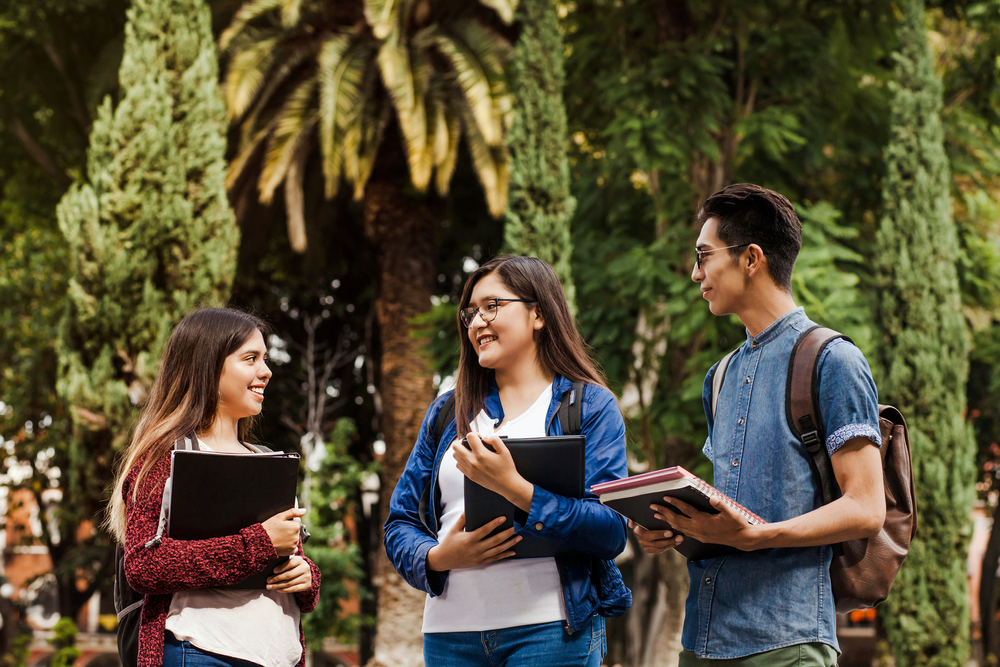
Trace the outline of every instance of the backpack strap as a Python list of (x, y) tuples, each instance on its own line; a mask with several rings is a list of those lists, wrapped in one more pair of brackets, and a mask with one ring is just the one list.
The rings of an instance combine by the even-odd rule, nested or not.
[(714, 420), (719, 396), (720, 395), (726, 372), (731, 359), (740, 348), (737, 348), (724, 356), (716, 366), (711, 378), (712, 390), (710, 401), (710, 409)]
[[(172, 487), (171, 480), (168, 478), (165, 484), (161, 504), (160, 513), (156, 535), (144, 545), (146, 549), (157, 547), (162, 542), (162, 538), (165, 531), (168, 518), (172, 492)], [(176, 440), (172, 450), (179, 451), (195, 451), (198, 449), (197, 444), (197, 437), (194, 431), (187, 436)]]
[(833, 341), (841, 338), (853, 343), (851, 339), (833, 330), (816, 325), (806, 331), (800, 336), (791, 353), (786, 383), (786, 416), (790, 429), (803, 444), (809, 454), (814, 469), (819, 479), (823, 505), (833, 501), (836, 481), (829, 455), (825, 446), (822, 430), (823, 424), (820, 414), (818, 390), (818, 361), (826, 347)]
[(557, 413), (562, 429), (564, 435), (580, 435), (582, 427), (582, 398), (584, 382), (574, 382), (570, 390), (563, 393)]
[[(434, 437), (435, 446), (439, 443), (449, 423), (455, 420), (456, 406), (455, 392), (453, 392), (445, 401), (437, 415), (433, 425), (432, 433)], [(435, 532), (431, 530), (429, 518), (431, 491), (431, 484), (427, 483), (423, 489), (418, 507), (418, 514), (421, 522), (430, 534)]]

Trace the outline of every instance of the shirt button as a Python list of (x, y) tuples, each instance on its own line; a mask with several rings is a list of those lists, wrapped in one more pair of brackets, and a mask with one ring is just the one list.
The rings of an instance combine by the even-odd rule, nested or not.
[(732, 464), (735, 468), (736, 467), (739, 465), (739, 461), (734, 459)]
[(751, 379), (748, 375), (745, 379), (745, 383), (750, 385)]
[(738, 421), (738, 425), (743, 425), (744, 423), (744, 419), (742, 418), (741, 417)]
[(711, 584), (711, 578), (709, 577), (710, 578), (706, 578), (705, 581), (706, 584)]
[(751, 343), (752, 348), (756, 348), (758, 344), (756, 341), (755, 341)]
[(536, 531), (540, 531), (544, 528), (543, 523), (539, 522), (538, 521), (535, 525), (535, 526)]

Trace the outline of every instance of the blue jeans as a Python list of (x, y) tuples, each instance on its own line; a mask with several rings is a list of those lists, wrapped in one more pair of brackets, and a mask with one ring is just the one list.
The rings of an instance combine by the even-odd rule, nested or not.
[(606, 642), (604, 618), (595, 615), (581, 631), (572, 635), (567, 633), (562, 622), (556, 622), (478, 632), (426, 633), (423, 638), (424, 664), (435, 667), (600, 667), (606, 652)]
[(163, 667), (262, 667), (256, 663), (205, 651), (193, 646), (190, 642), (178, 640), (170, 631), (165, 631), (163, 661)]

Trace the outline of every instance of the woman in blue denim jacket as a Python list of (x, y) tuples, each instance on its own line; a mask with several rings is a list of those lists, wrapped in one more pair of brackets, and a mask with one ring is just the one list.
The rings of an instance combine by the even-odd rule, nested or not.
[[(423, 621), (425, 665), (599, 666), (606, 651), (603, 618), (624, 614), (632, 599), (613, 560), (626, 545), (626, 523), (588, 491), (595, 484), (626, 476), (625, 427), (617, 402), (585, 349), (554, 271), (543, 261), (530, 257), (502, 256), (483, 265), (467, 280), (458, 313), (462, 345), (455, 394), (455, 419), (446, 426), (438, 442), (433, 426), (450, 394), (443, 394), (430, 406), (411, 455), (392, 496), (384, 533), (387, 553), (395, 568), (413, 586), (428, 593)], [(562, 425), (556, 414), (561, 398), (575, 382), (583, 382), (581, 432), (586, 438), (585, 498), (564, 498), (533, 485), (520, 476), (499, 436), (530, 437), (562, 434)], [(474, 531), (465, 532), (464, 477), (504, 496), (523, 512), (512, 528), (492, 537), (488, 534), (504, 521), (503, 517)], [(532, 535), (573, 549), (553, 558), (509, 559), (522, 535)], [(469, 449), (458, 443), (467, 436)]]

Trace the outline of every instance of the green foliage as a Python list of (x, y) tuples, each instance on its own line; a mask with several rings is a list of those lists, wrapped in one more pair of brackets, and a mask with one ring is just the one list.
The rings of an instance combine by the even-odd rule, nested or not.
[(237, 233), (223, 185), (225, 141), (224, 109), (217, 88), (218, 71), (208, 9), (198, 0), (150, 0), (137, 2), (130, 11), (120, 79), (124, 97), (113, 112), (110, 98), (102, 105), (92, 133), (88, 158), (88, 183), (72, 187), (58, 207), (59, 221), (71, 253), (70, 304), (60, 342), (60, 393), (73, 405), (76, 424), (84, 430), (109, 433), (116, 447), (125, 441), (133, 406), (142, 401), (155, 373), (155, 364), (173, 324), (194, 307), (225, 303), (234, 270)]
[(570, 262), (573, 247), (569, 224), (575, 204), (569, 192), (569, 173), (566, 155), (566, 115), (562, 93), (564, 85), (563, 47), (554, 0), (520, 0), (516, 16), (522, 28), (507, 68), (507, 74), (513, 101), (506, 141), (511, 157), (510, 170), (511, 176), (509, 197), (504, 226), (506, 247), (511, 253), (536, 256), (552, 265), (571, 305), (575, 309), (575, 290)]
[(25, 629), (16, 637), (12, 649), (0, 657), (0, 664), (4, 667), (27, 667), (27, 663), (30, 655), (30, 648), (33, 638), (33, 633), (29, 630)]
[(350, 641), (356, 639), (359, 626), (372, 623), (373, 619), (360, 614), (346, 614), (341, 605), (354, 594), (366, 599), (370, 594), (357, 584), (363, 578), (362, 563), (364, 557), (355, 538), (349, 534), (361, 514), (358, 504), (359, 490), (364, 481), (377, 473), (375, 464), (363, 464), (349, 454), (350, 442), (358, 436), (352, 419), (342, 418), (337, 421), (323, 446), (325, 453), (311, 477), (311, 488), (307, 490), (310, 508), (303, 521), (312, 534), (306, 547), (307, 553), (322, 572), (320, 600), (316, 610), (302, 617), (305, 634), (311, 647), (318, 649), (326, 636), (333, 636)]
[(71, 667), (82, 654), (81, 650), (75, 646), (78, 630), (72, 619), (63, 616), (56, 623), (53, 629), (53, 637), (51, 641), (56, 650), (52, 657), (51, 662), (52, 667)]
[(941, 120), (942, 90), (927, 39), (922, 0), (906, 0), (900, 33), (901, 46), (896, 61), (891, 137), (886, 149), (887, 173), (884, 188), (884, 214), (878, 231), (878, 248), (874, 263), (878, 282), (876, 316), (883, 336), (875, 359), (883, 399), (899, 407), (907, 417), (911, 441), (917, 503), (921, 511), (919, 531), (885, 607), (884, 623), (898, 666), (964, 664), (969, 651), (968, 616), (965, 581), (965, 563), (974, 477), (974, 452), (970, 429), (963, 419), (970, 342), (962, 314), (956, 263), (959, 258), (958, 238), (952, 218), (949, 169)]

